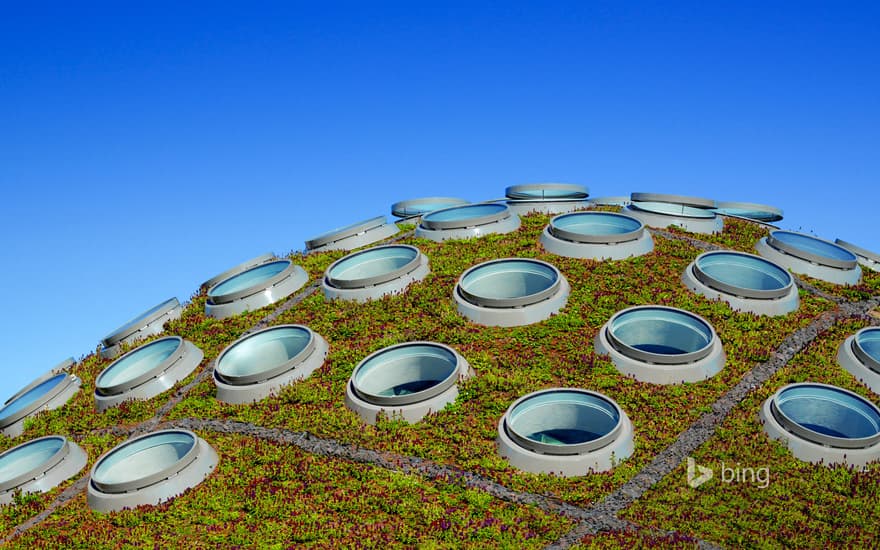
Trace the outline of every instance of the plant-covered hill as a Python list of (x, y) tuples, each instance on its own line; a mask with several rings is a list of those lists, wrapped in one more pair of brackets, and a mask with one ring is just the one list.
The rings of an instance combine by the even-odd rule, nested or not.
[[(538, 242), (550, 216), (530, 213), (515, 233), (439, 243), (415, 238), (406, 226), (395, 240), (418, 247), (430, 260), (431, 273), (401, 294), (362, 304), (325, 300), (319, 286), (325, 269), (345, 252), (289, 255), (310, 274), (310, 283), (285, 301), (221, 321), (204, 316), (205, 294), (194, 294), (180, 319), (167, 323), (165, 332), (188, 339), (205, 351), (204, 361), (194, 373), (164, 394), (97, 413), (93, 403), (94, 378), (112, 362), (95, 353), (80, 360), (71, 371), (82, 379), (82, 390), (66, 405), (28, 420), (22, 437), (0, 440), (3, 450), (41, 435), (64, 434), (88, 452), (89, 462), (80, 474), (47, 493), (24, 495), (0, 509), (0, 532), (9, 546), (113, 548), (131, 546), (184, 547), (545, 547), (724, 546), (868, 547), (880, 540), (880, 465), (873, 463), (865, 472), (802, 463), (763, 433), (757, 412), (764, 400), (787, 382), (807, 380), (837, 384), (879, 403), (880, 398), (836, 364), (837, 347), (846, 336), (879, 320), (870, 314), (880, 301), (880, 274), (865, 269), (861, 285), (843, 288), (802, 277), (799, 310), (781, 317), (759, 317), (692, 293), (680, 282), (685, 266), (708, 248), (750, 251), (767, 231), (763, 225), (727, 218), (723, 234), (709, 237), (672, 230), (654, 230), (655, 251), (641, 257), (614, 262), (571, 259), (548, 254)], [(635, 452), (611, 471), (568, 478), (517, 471), (498, 455), (496, 441), (499, 420), (513, 401), (528, 393), (550, 387), (575, 387), (599, 391), (615, 400), (634, 423)], [(661, 386), (621, 376), (609, 359), (596, 353), (593, 339), (610, 316), (627, 307), (648, 304), (672, 306), (694, 312), (712, 323), (728, 356), (722, 372), (704, 382)], [(100, 455), (129, 437), (164, 427), (183, 427), (195, 431), (219, 452), (219, 468), (200, 485), (164, 504), (105, 514), (94, 512), (85, 504), (89, 470)], [(366, 425), (344, 405), (345, 388), (355, 366), (370, 353), (391, 345), (420, 339), (449, 344), (469, 362), (477, 375), (460, 384), (456, 402), (414, 424), (384, 417), (374, 426)], [(219, 403), (210, 371), (221, 350), (255, 327), (292, 323), (306, 325), (329, 341), (330, 352), (321, 369), (266, 399), (246, 406)], [(451, 293), (461, 272), (482, 261), (507, 257), (536, 258), (556, 265), (572, 286), (567, 305), (549, 320), (516, 328), (483, 327), (459, 315)], [(686, 484), (686, 457), (701, 463), (769, 468), (769, 484), (710, 482), (695, 489)]]

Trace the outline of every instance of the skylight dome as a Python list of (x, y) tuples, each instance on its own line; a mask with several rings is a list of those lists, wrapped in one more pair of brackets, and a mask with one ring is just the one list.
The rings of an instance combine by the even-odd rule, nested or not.
[(633, 192), (630, 199), (634, 202), (657, 203), (663, 203), (701, 209), (713, 209), (717, 207), (716, 200), (698, 197), (670, 194), (639, 192)]
[(876, 253), (837, 238), (834, 243), (856, 255), (858, 262), (862, 265), (874, 271), (880, 271), (880, 254)]
[(64, 481), (79, 473), (87, 462), (87, 456), (84, 450), (75, 443), (61, 436), (53, 435), (31, 440), (7, 450), (0, 455), (0, 504), (9, 504), (13, 502), (16, 490), (25, 493), (41, 493), (49, 491)]
[(220, 282), (230, 278), (238, 274), (263, 264), (271, 262), (277, 259), (275, 255), (270, 253), (266, 253), (241, 263), (205, 281), (200, 287), (201, 290), (206, 291)]
[(433, 211), (427, 214), (423, 215), (415, 233), (416, 237), (425, 238), (435, 241), (442, 241), (450, 239), (460, 239), (483, 236), (487, 234), (510, 233), (520, 227), (520, 219), (507, 205), (495, 203), (479, 203), (459, 206)]
[(528, 394), (513, 403), (502, 418), (498, 430), (499, 453), (517, 469), (535, 473), (553, 473), (568, 477), (610, 470), (620, 461), (630, 456), (634, 449), (632, 423), (615, 401), (599, 393), (575, 388), (554, 388)]
[(103, 358), (110, 359), (117, 357), (121, 352), (122, 345), (130, 344), (140, 339), (161, 333), (166, 322), (179, 318), (183, 309), (177, 298), (171, 298), (146, 311), (129, 321), (101, 340), (102, 347), (101, 354)]
[(203, 359), (203, 352), (193, 344), (177, 336), (169, 336), (143, 345), (131, 351), (115, 361), (99, 374), (95, 382), (95, 404), (98, 411), (102, 411), (128, 400), (143, 400), (152, 398), (171, 388), (178, 382), (193, 372)]
[(569, 283), (556, 267), (546, 262), (524, 258), (507, 258), (482, 263), (470, 268), (462, 274), (453, 292), (459, 313), (476, 323), (489, 326), (516, 326), (532, 324), (547, 319), (566, 305), (570, 289)]
[(880, 327), (869, 327), (859, 331), (854, 335), (848, 337), (839, 348), (837, 358), (839, 364), (851, 374), (870, 388), (875, 393), (880, 393)]
[(783, 387), (772, 396), (766, 400), (760, 412), (765, 432), (772, 438), (785, 444), (795, 457), (803, 461), (828, 465), (842, 464), (862, 469), (870, 462), (880, 459), (880, 409), (873, 403), (853, 392), (831, 385), (807, 382), (791, 384)]
[(538, 212), (550, 214), (559, 214), (587, 207), (591, 204), (586, 200), (589, 195), (587, 187), (575, 184), (559, 183), (539, 183), (510, 186), (506, 188), (507, 205), (511, 208), (511, 211), (519, 215), (523, 215), (529, 212)]
[(707, 234), (720, 233), (723, 229), (723, 220), (710, 209), (664, 202), (638, 202), (634, 200), (631, 204), (624, 208), (623, 213), (638, 219), (648, 226), (652, 227), (663, 228), (674, 225), (693, 233)]
[(607, 212), (578, 212), (554, 217), (541, 235), (541, 243), (547, 251), (561, 256), (597, 260), (608, 259), (617, 260), (645, 254), (653, 250), (653, 240), (641, 221), (629, 216)]
[(201, 483), (218, 465), (218, 455), (209, 444), (189, 430), (172, 429), (154, 432), (131, 439), (119, 445), (98, 459), (91, 471), (87, 495), (88, 504), (94, 511), (105, 512), (117, 511), (142, 505), (155, 505), (170, 500)]
[(399, 232), (399, 228), (394, 223), (388, 223), (384, 216), (380, 216), (336, 229), (324, 234), (305, 241), (306, 251), (311, 252), (335, 250), (351, 250), (372, 244), (391, 237)]
[(631, 307), (616, 313), (602, 328), (596, 338), (596, 352), (610, 356), (618, 371), (641, 381), (662, 384), (700, 381), (715, 375), (723, 368), (726, 358), (720, 341), (711, 325), (703, 318), (681, 309), (651, 305)]
[(793, 279), (786, 270), (770, 261), (754, 255), (731, 251), (712, 251), (700, 255), (685, 270), (682, 276), (682, 280), (686, 287), (711, 299), (721, 299), (727, 302), (733, 309), (755, 313), (761, 315), (784, 315), (797, 309), (799, 302), (798, 291)]
[(744, 218), (764, 223), (769, 223), (783, 220), (783, 210), (772, 206), (760, 204), (744, 202), (718, 202), (715, 209), (716, 213), (723, 215)]
[(402, 293), (412, 283), (423, 279), (430, 271), (428, 258), (417, 248), (409, 245), (399, 245), (395, 244), (376, 247), (350, 254), (335, 262), (326, 270), (322, 285), (326, 299), (336, 298), (360, 302), (378, 299), (385, 295)]
[(24, 420), (43, 411), (56, 409), (64, 405), (79, 389), (82, 381), (74, 375), (63, 372), (50, 372), (37, 379), (9, 399), (0, 410), (0, 432), (9, 437), (17, 437), (23, 433)]
[(308, 280), (308, 275), (303, 269), (288, 259), (280, 259), (256, 266), (236, 274), (216, 284), (208, 290), (205, 311), (207, 316), (221, 319), (261, 308), (279, 301), (299, 290)]
[(308, 376), (323, 365), (329, 349), (327, 342), (321, 336), (302, 325), (277, 325), (249, 334), (237, 340), (221, 352), (213, 372), (218, 400), (229, 403), (249, 403), (263, 399), (277, 392), (283, 387)]
[(375, 424), (380, 412), (413, 423), (420, 421), (427, 414), (441, 410), (448, 404), (454, 402), (458, 394), (457, 383), (474, 375), (466, 360), (449, 346), (433, 342), (409, 342), (384, 348), (368, 356), (356, 366), (346, 388), (346, 405), (355, 412), (368, 424)]
[(408, 218), (419, 217), (433, 211), (462, 205), (469, 204), (469, 201), (463, 199), (446, 197), (427, 197), (422, 198), (407, 200), (394, 203), (391, 207), (391, 214), (399, 218)]
[(755, 245), (758, 254), (796, 273), (806, 275), (835, 284), (855, 285), (861, 280), (861, 272), (856, 255), (842, 247), (825, 240), (801, 233), (777, 230), (772, 232)]

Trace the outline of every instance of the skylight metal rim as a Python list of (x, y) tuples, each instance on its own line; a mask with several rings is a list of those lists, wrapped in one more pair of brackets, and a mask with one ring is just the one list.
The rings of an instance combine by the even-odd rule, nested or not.
[(335, 229), (313, 238), (305, 241), (306, 250), (313, 250), (349, 237), (355, 236), (359, 234), (387, 224), (387, 219), (382, 215), (359, 222), (350, 225)]
[[(503, 417), (503, 428), (511, 439), (519, 446), (529, 451), (548, 456), (561, 456), (584, 455), (603, 449), (615, 441), (623, 430), (623, 423), (624, 414), (621, 408), (613, 399), (598, 392), (579, 388), (570, 388), (556, 387), (533, 392), (519, 398), (508, 408)], [(607, 434), (586, 442), (575, 444), (553, 445), (535, 441), (519, 433), (513, 428), (510, 417), (517, 407), (527, 401), (548, 393), (576, 393), (586, 395), (604, 402), (613, 409), (617, 417), (614, 427)]]
[[(468, 203), (470, 204), (461, 205), (432, 211), (422, 216), (420, 226), (429, 230), (445, 230), (464, 229), (486, 225), (504, 220), (512, 216), (512, 213), (508, 205), (501, 203)], [(484, 206), (497, 207), (501, 209), (496, 213), (460, 219), (450, 220), (429, 220), (430, 216), (440, 213), (458, 209), (478, 207), (486, 207)]]
[(105, 348), (109, 348), (121, 342), (147, 327), (162, 317), (172, 312), (181, 305), (177, 297), (173, 297), (153, 307), (157, 310), (146, 317), (136, 317), (103, 338), (101, 342)]
[[(597, 244), (615, 244), (632, 241), (641, 237), (644, 233), (645, 229), (645, 225), (642, 221), (627, 215), (623, 214), (608, 212), (577, 212), (573, 213), (567, 213), (556, 216), (549, 221), (549, 232), (554, 236), (560, 239), (574, 243)], [(594, 234), (586, 234), (570, 231), (556, 227), (555, 223), (562, 218), (569, 217), (588, 217), (594, 217), (615, 217), (633, 221), (639, 224), (639, 227), (635, 230), (624, 233), (596, 235)]]
[[(63, 393), (73, 385), (79, 382), (79, 378), (74, 375), (67, 373), (57, 373), (44, 377), (43, 382), (47, 381), (52, 378), (63, 375), (65, 376), (64, 381), (56, 384), (52, 389), (37, 400), (20, 409), (10, 416), (0, 416), (0, 430), (5, 429), (24, 419), (38, 411), (48, 403)], [(36, 384), (33, 387), (40, 385)], [(0, 409), (1, 414), (3, 409)]]
[[(641, 305), (627, 308), (618, 312), (611, 317), (604, 328), (605, 336), (609, 343), (616, 351), (629, 358), (643, 363), (663, 365), (683, 365), (696, 362), (707, 357), (712, 354), (715, 342), (719, 341), (719, 337), (709, 322), (700, 316), (683, 309), (657, 305)], [(613, 328), (616, 320), (625, 315), (638, 311), (653, 310), (663, 310), (690, 317), (707, 328), (710, 336), (709, 340), (706, 345), (698, 350), (681, 354), (661, 354), (639, 350), (619, 340), (614, 334)]]
[[(387, 407), (402, 407), (417, 404), (429, 400), (442, 394), (457, 383), (462, 374), (462, 362), (458, 353), (449, 346), (441, 343), (429, 341), (413, 341), (393, 345), (375, 351), (360, 361), (353, 371), (349, 381), (350, 387), (355, 396), (372, 405)], [(374, 394), (361, 390), (355, 382), (358, 372), (376, 357), (404, 347), (432, 347), (439, 348), (451, 356), (455, 362), (452, 372), (440, 382), (423, 390), (400, 396), (385, 396)]]
[(68, 358), (57, 365), (47, 372), (41, 375), (22, 388), (6, 400), (0, 408), (4, 407), (17, 399), (43, 382), (55, 376), (64, 372), (68, 372), (69, 367), (76, 363), (72, 358)]
[(653, 201), (657, 204), (669, 204), (673, 206), (690, 209), (688, 213), (683, 212), (679, 213), (666, 212), (655, 209), (651, 207), (649, 202), (640, 202), (632, 201), (626, 208), (632, 209), (656, 215), (672, 218), (681, 218), (695, 220), (714, 220), (718, 215), (711, 209), (702, 208), (672, 203), (664, 203), (657, 201)]
[[(266, 382), (294, 369), (308, 359), (316, 349), (316, 333), (306, 326), (298, 324), (286, 324), (272, 326), (249, 334), (238, 339), (227, 346), (216, 359), (214, 374), (222, 382), (231, 386), (240, 387)], [(267, 370), (263, 370), (256, 373), (238, 376), (234, 375), (223, 374), (221, 370), (222, 362), (227, 353), (239, 345), (254, 337), (272, 331), (291, 328), (306, 331), (310, 337), (303, 349), (294, 356), (283, 363)]]
[[(326, 270), (325, 280), (329, 286), (341, 289), (356, 289), (379, 285), (402, 277), (416, 270), (421, 264), (421, 251), (415, 246), (403, 244), (390, 244), (378, 246), (348, 254), (332, 263)], [(403, 249), (416, 252), (413, 258), (400, 268), (382, 274), (356, 279), (341, 279), (330, 276), (335, 268), (344, 261), (353, 259), (359, 256), (387, 249)]]
[[(735, 214), (732, 215), (739, 217), (744, 217), (764, 223), (769, 223), (779, 221), (784, 218), (784, 210), (773, 206), (758, 203), (731, 201), (718, 201), (715, 210), (723, 210), (727, 209), (736, 210), (750, 210), (753, 212), (764, 212), (769, 215), (758, 218), (754, 218)], [(723, 212), (716, 212), (721, 215), (730, 215)]]
[[(766, 239), (767, 244), (774, 249), (799, 259), (822, 266), (835, 268), (845, 270), (851, 270), (858, 266), (858, 262), (857, 257), (850, 251), (829, 241), (805, 234), (791, 231), (778, 230), (770, 232)], [(775, 238), (776, 233), (783, 233), (814, 240), (844, 251), (854, 258), (851, 260), (841, 260), (820, 255), (804, 250)]]
[(865, 404), (880, 415), (880, 408), (869, 400), (853, 392), (837, 386), (814, 382), (802, 382), (784, 385), (770, 399), (770, 412), (781, 427), (801, 440), (833, 449), (864, 449), (872, 447), (880, 443), (880, 426), (874, 435), (862, 438), (844, 438), (822, 434), (805, 427), (785, 414), (777, 404), (778, 399), (785, 391), (799, 387), (818, 387), (828, 390), (846, 394)]
[[(497, 309), (507, 309), (525, 307), (542, 302), (557, 294), (562, 285), (563, 274), (553, 265), (544, 261), (531, 258), (510, 257), (487, 261), (473, 266), (465, 271), (460, 277), (455, 288), (461, 297), (468, 302), (476, 306)], [(536, 293), (516, 298), (488, 298), (474, 294), (466, 290), (462, 284), (471, 273), (488, 267), (494, 264), (509, 263), (532, 263), (550, 269), (555, 277), (550, 286)]]
[(391, 209), (392, 215), (401, 218), (407, 218), (418, 217), (434, 211), (437, 209), (427, 210), (419, 209), (413, 212), (408, 212), (406, 209), (415, 205), (437, 203), (448, 203), (457, 206), (463, 206), (471, 203), (467, 200), (453, 197), (422, 197), (424, 198), (411, 199), (397, 202), (392, 204)]
[(880, 333), (880, 328), (876, 327), (867, 327), (858, 331), (853, 338), (851, 347), (853, 352), (860, 361), (869, 369), (879, 374), (880, 374), (880, 360), (876, 359), (863, 349), (860, 340), (861, 335), (867, 332), (876, 332)]
[(632, 192), (629, 198), (633, 202), (658, 202), (686, 206), (699, 209), (709, 209), (716, 208), (717, 200), (700, 197), (671, 194), (640, 192)]
[[(521, 201), (538, 202), (551, 202), (580, 201), (589, 198), (589, 191), (588, 187), (578, 184), (549, 182), (545, 183), (522, 184), (509, 186), (505, 190), (505, 195), (508, 199)], [(571, 191), (569, 195), (561, 195), (552, 197), (538, 196), (528, 193), (531, 191), (542, 191), (544, 190), (550, 190)]]
[(863, 248), (838, 238), (833, 243), (847, 250), (853, 254), (876, 263), (880, 263), (880, 254), (875, 253)]
[[(212, 304), (227, 304), (252, 296), (272, 287), (290, 277), (295, 273), (298, 266), (291, 260), (287, 258), (281, 258), (274, 261), (265, 263), (251, 268), (219, 282), (207, 291), (208, 299)], [(285, 263), (289, 264), (282, 271), (267, 279), (238, 291), (220, 295), (211, 295), (212, 291), (217, 287), (225, 283), (234, 278), (244, 274), (252, 270), (274, 263)]]
[[(93, 466), (90, 472), (90, 482), (96, 490), (106, 494), (120, 494), (142, 490), (170, 478), (184, 470), (198, 458), (200, 438), (194, 432), (185, 429), (173, 428), (172, 429), (160, 430), (141, 435), (127, 440), (121, 443), (100, 456)], [(184, 456), (171, 465), (155, 473), (123, 482), (107, 483), (95, 479), (95, 474), (102, 463), (113, 454), (140, 440), (161, 435), (168, 433), (182, 433), (193, 439), (192, 444)]]
[[(95, 392), (100, 395), (108, 397), (115, 396), (128, 392), (159, 376), (168, 370), (184, 357), (187, 352), (184, 339), (178, 336), (167, 336), (141, 345), (116, 359), (101, 372), (95, 379)], [(174, 351), (163, 361), (148, 371), (127, 381), (109, 386), (99, 386), (100, 378), (118, 363), (152, 345), (169, 340), (177, 340), (178, 344)]]
[(207, 291), (218, 284), (239, 274), (264, 264), (269, 263), (278, 259), (273, 253), (265, 253), (261, 255), (248, 260), (237, 265), (207, 280), (200, 285), (200, 288)]
[[(692, 272), (695, 278), (708, 287), (724, 294), (751, 299), (769, 300), (781, 298), (787, 296), (795, 285), (794, 279), (788, 271), (763, 257), (736, 251), (720, 250), (706, 252), (698, 256), (692, 264)], [(700, 260), (706, 257), (719, 255), (737, 256), (760, 261), (776, 268), (787, 277), (788, 281), (782, 289), (768, 290), (752, 289), (725, 283), (706, 273), (700, 266)]]
[(70, 443), (66, 437), (58, 435), (50, 435), (29, 440), (13, 447), (0, 454), (0, 459), (9, 454), (11, 454), (28, 446), (46, 440), (62, 440), (62, 445), (48, 459), (34, 466), (25, 472), (7, 480), (0, 480), (0, 493), (11, 491), (23, 485), (40, 477), (63, 461), (71, 453), (71, 448)]

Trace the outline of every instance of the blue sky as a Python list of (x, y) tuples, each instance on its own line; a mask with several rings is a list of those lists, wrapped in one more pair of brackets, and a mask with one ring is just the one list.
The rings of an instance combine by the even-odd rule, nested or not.
[(475, 200), (498, 197), (509, 184), (560, 180), (588, 185), (594, 197), (644, 190), (775, 204), (787, 212), (781, 227), (841, 238), (880, 252), (877, 217), (868, 211), (880, 196), (880, 4), (843, 2), (737, 2), (733, 3), (595, 2), (291, 2), (234, 4), (150, 3), (24, 3), (4, 5), (0, 25), (0, 201), (2, 285), (6, 292), (0, 339), (5, 362), (0, 392), (4, 398), (64, 358), (92, 352), (101, 338), (131, 317), (171, 296), (186, 300), (203, 280), (245, 259), (269, 250), (281, 254), (302, 248), (304, 240), (338, 226), (385, 213), (396, 200), (445, 194)]

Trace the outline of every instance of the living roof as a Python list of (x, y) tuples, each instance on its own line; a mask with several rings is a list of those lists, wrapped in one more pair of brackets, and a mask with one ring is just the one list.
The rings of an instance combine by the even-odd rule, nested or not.
[[(161, 546), (314, 546), (541, 547), (548, 545), (598, 547), (730, 545), (868, 546), (879, 538), (880, 464), (863, 471), (800, 462), (763, 432), (757, 413), (763, 401), (785, 383), (808, 380), (839, 385), (878, 403), (878, 396), (835, 363), (836, 347), (859, 328), (880, 324), (875, 312), (880, 302), (880, 274), (866, 269), (861, 285), (845, 288), (798, 276), (801, 305), (796, 312), (776, 318), (732, 311), (728, 304), (691, 293), (680, 282), (681, 271), (703, 251), (718, 248), (749, 251), (769, 230), (763, 225), (728, 217), (721, 235), (693, 235), (676, 229), (652, 230), (656, 248), (646, 256), (611, 262), (563, 258), (546, 253), (537, 241), (550, 216), (530, 213), (515, 233), (439, 243), (414, 237), (409, 226), (394, 240), (416, 246), (430, 258), (431, 273), (404, 293), (364, 304), (325, 300), (318, 288), (325, 269), (345, 252), (289, 255), (310, 274), (310, 283), (286, 301), (220, 321), (204, 316), (205, 293), (194, 293), (180, 318), (167, 324), (166, 331), (194, 342), (206, 355), (201, 367), (176, 387), (156, 397), (96, 413), (91, 392), (96, 376), (112, 362), (93, 352), (72, 366), (84, 387), (67, 405), (28, 420), (22, 437), (0, 440), (3, 449), (42, 435), (65, 434), (89, 452), (88, 468), (48, 493), (17, 496), (15, 504), (0, 508), (0, 532), (10, 546), (87, 546), (91, 548), (154, 544)], [(498, 421), (512, 402), (526, 393), (549, 387), (579, 387), (599, 391), (614, 399), (635, 423), (635, 453), (611, 471), (570, 478), (516, 471), (495, 451)], [(714, 326), (728, 355), (720, 374), (700, 383), (660, 386), (621, 376), (608, 358), (595, 354), (592, 341), (600, 328), (618, 310), (645, 303), (680, 307), (704, 317)], [(101, 454), (133, 435), (165, 427), (188, 427), (208, 441), (220, 454), (219, 468), (202, 484), (164, 504), (105, 514), (90, 511), (85, 496), (89, 468)], [(375, 426), (364, 425), (344, 404), (345, 386), (356, 364), (374, 350), (412, 340), (433, 340), (452, 346), (467, 359), (478, 375), (460, 384), (457, 402), (414, 425), (383, 417)], [(322, 368), (272, 397), (246, 406), (217, 402), (210, 368), (223, 348), (251, 330), (284, 323), (302, 323), (329, 340), (330, 353)], [(459, 274), (477, 263), (501, 257), (534, 257), (556, 265), (573, 287), (567, 306), (547, 321), (515, 328), (482, 327), (458, 315), (451, 294)], [(686, 457), (708, 465), (769, 467), (770, 485), (711, 481), (693, 490), (685, 482)]]

